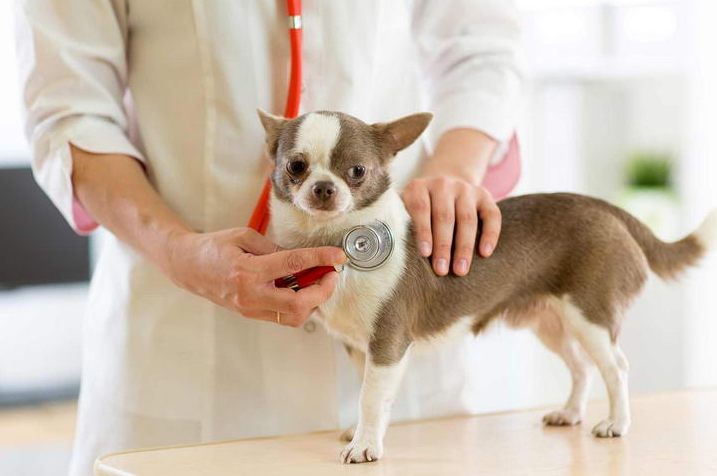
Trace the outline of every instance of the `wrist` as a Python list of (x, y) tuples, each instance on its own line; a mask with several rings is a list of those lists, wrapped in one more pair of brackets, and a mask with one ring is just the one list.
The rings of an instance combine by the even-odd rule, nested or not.
[(201, 234), (190, 229), (180, 228), (174, 228), (167, 231), (164, 238), (163, 243), (158, 254), (156, 261), (160, 268), (169, 278), (176, 282), (174, 277), (176, 268), (175, 262), (182, 254), (182, 250), (190, 239)]
[(459, 168), (443, 167), (439, 165), (434, 167), (428, 166), (424, 169), (420, 177), (429, 179), (443, 177), (464, 181), (476, 187), (481, 185), (483, 174), (475, 170), (467, 170)]
[(433, 154), (426, 163), (421, 176), (430, 177), (447, 176), (465, 181), (475, 186), (481, 186), (490, 159), (497, 145), (497, 141), (483, 132), (474, 129), (460, 128), (446, 131), (439, 140)]

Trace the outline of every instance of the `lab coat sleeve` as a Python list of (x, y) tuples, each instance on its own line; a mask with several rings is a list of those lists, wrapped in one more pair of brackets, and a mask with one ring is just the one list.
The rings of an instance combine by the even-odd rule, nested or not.
[(75, 199), (71, 183), (72, 165), (69, 143), (91, 152), (125, 154), (144, 162), (143, 157), (127, 136), (128, 122), (123, 102), (127, 80), (126, 42), (128, 32), (125, 0), (19, 0), (15, 6), (17, 50), (27, 135), (33, 150), (32, 169), (37, 181), (76, 232), (86, 235), (98, 226)]
[(426, 82), (429, 104), (435, 116), (429, 129), (429, 139), (433, 147), (441, 135), (448, 130), (461, 127), (477, 129), (502, 142), (509, 140), (516, 126), (522, 86), (522, 57), (520, 53), (520, 32), (518, 14), (511, 0), (417, 0), (413, 18), (413, 29), (418, 45), (420, 67)]

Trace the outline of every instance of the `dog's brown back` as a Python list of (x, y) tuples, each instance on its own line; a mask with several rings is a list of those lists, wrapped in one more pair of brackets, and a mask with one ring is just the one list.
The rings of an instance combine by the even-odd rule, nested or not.
[(394, 294), (384, 305), (376, 324), (375, 336), (393, 336), (389, 339), (374, 339), (371, 350), (377, 360), (390, 361), (411, 342), (439, 334), (462, 316), (475, 316), (473, 330), (477, 333), (494, 318), (503, 315), (521, 315), (550, 296), (560, 297), (569, 294), (588, 320), (608, 329), (613, 339), (617, 337), (624, 310), (646, 281), (648, 266), (661, 277), (672, 277), (687, 266), (695, 264), (705, 251), (698, 239), (691, 235), (675, 243), (666, 243), (656, 238), (645, 225), (628, 213), (602, 200), (575, 194), (557, 193), (527, 195), (510, 198), (499, 203), (503, 218), (503, 226), (498, 246), (490, 258), (475, 257), (467, 277), (451, 275), (439, 277), (434, 274), (427, 259), (421, 258), (411, 231), (404, 237), (407, 247), (406, 272)]

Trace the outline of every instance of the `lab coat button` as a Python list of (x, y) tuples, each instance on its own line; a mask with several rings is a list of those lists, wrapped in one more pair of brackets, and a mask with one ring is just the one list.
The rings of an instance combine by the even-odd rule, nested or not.
[(308, 321), (310, 322), (306, 322), (303, 326), (304, 330), (308, 333), (313, 333), (316, 329), (316, 323), (312, 321)]

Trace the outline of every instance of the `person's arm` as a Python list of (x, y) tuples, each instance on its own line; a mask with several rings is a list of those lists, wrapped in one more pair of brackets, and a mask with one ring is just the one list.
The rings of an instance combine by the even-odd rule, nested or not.
[(72, 177), (75, 192), (79, 200), (92, 217), (122, 240), (152, 260), (178, 285), (229, 309), (235, 310), (247, 317), (276, 321), (276, 311), (282, 312), (282, 324), (294, 326), (301, 324), (315, 308), (330, 296), (336, 281), (336, 273), (329, 273), (316, 285), (297, 291), (274, 288), (273, 279), (313, 266), (343, 264), (346, 258), (340, 249), (331, 247), (284, 251), (279, 251), (277, 245), (253, 230), (246, 228), (236, 228), (210, 233), (196, 233), (172, 211), (150, 185), (139, 162), (128, 156), (112, 154), (93, 154), (73, 146), (72, 153), (74, 165)]
[(282, 323), (295, 326), (301, 323), (316, 305), (326, 299), (337, 277), (332, 272), (319, 284), (298, 292), (273, 287), (273, 279), (315, 265), (336, 265), (346, 260), (338, 247), (309, 250), (276, 251), (276, 245), (251, 230), (240, 228), (209, 233), (196, 233), (168, 207), (146, 179), (141, 163), (146, 159), (127, 135), (128, 123), (123, 104), (128, 74), (126, 43), (128, 33), (126, 0), (19, 0), (16, 5), (16, 26), (18, 59), (28, 133), (33, 150), (33, 172), (38, 182), (76, 232), (87, 233), (97, 226), (84, 216), (85, 212), (155, 263), (178, 285), (249, 317), (275, 321), (277, 311), (282, 312)]
[[(459, 276), (467, 273), (474, 255), (478, 216), (484, 220), (478, 249), (482, 256), (489, 257), (497, 245), (501, 219), (499, 210), (489, 192), (480, 185), (498, 142), (508, 141), (515, 127), (521, 85), (519, 29), (516, 10), (509, 0), (456, 0), (444, 2), (418, 0), (414, 11), (413, 26), (419, 48), (420, 60), (434, 120), (428, 130), (428, 142), (434, 150), (418, 178), (410, 183), (403, 193), (405, 203), (416, 224), (415, 232), (422, 256), (431, 256), (434, 270), (438, 275), (446, 275), (450, 269)], [(455, 233), (454, 255), (450, 256)]]
[(171, 275), (170, 244), (174, 238), (194, 231), (172, 211), (150, 185), (141, 164), (132, 157), (119, 154), (96, 154), (71, 146), (73, 165), (72, 181), (74, 193), (87, 212), (122, 241), (128, 244), (155, 262), (167, 275)]

